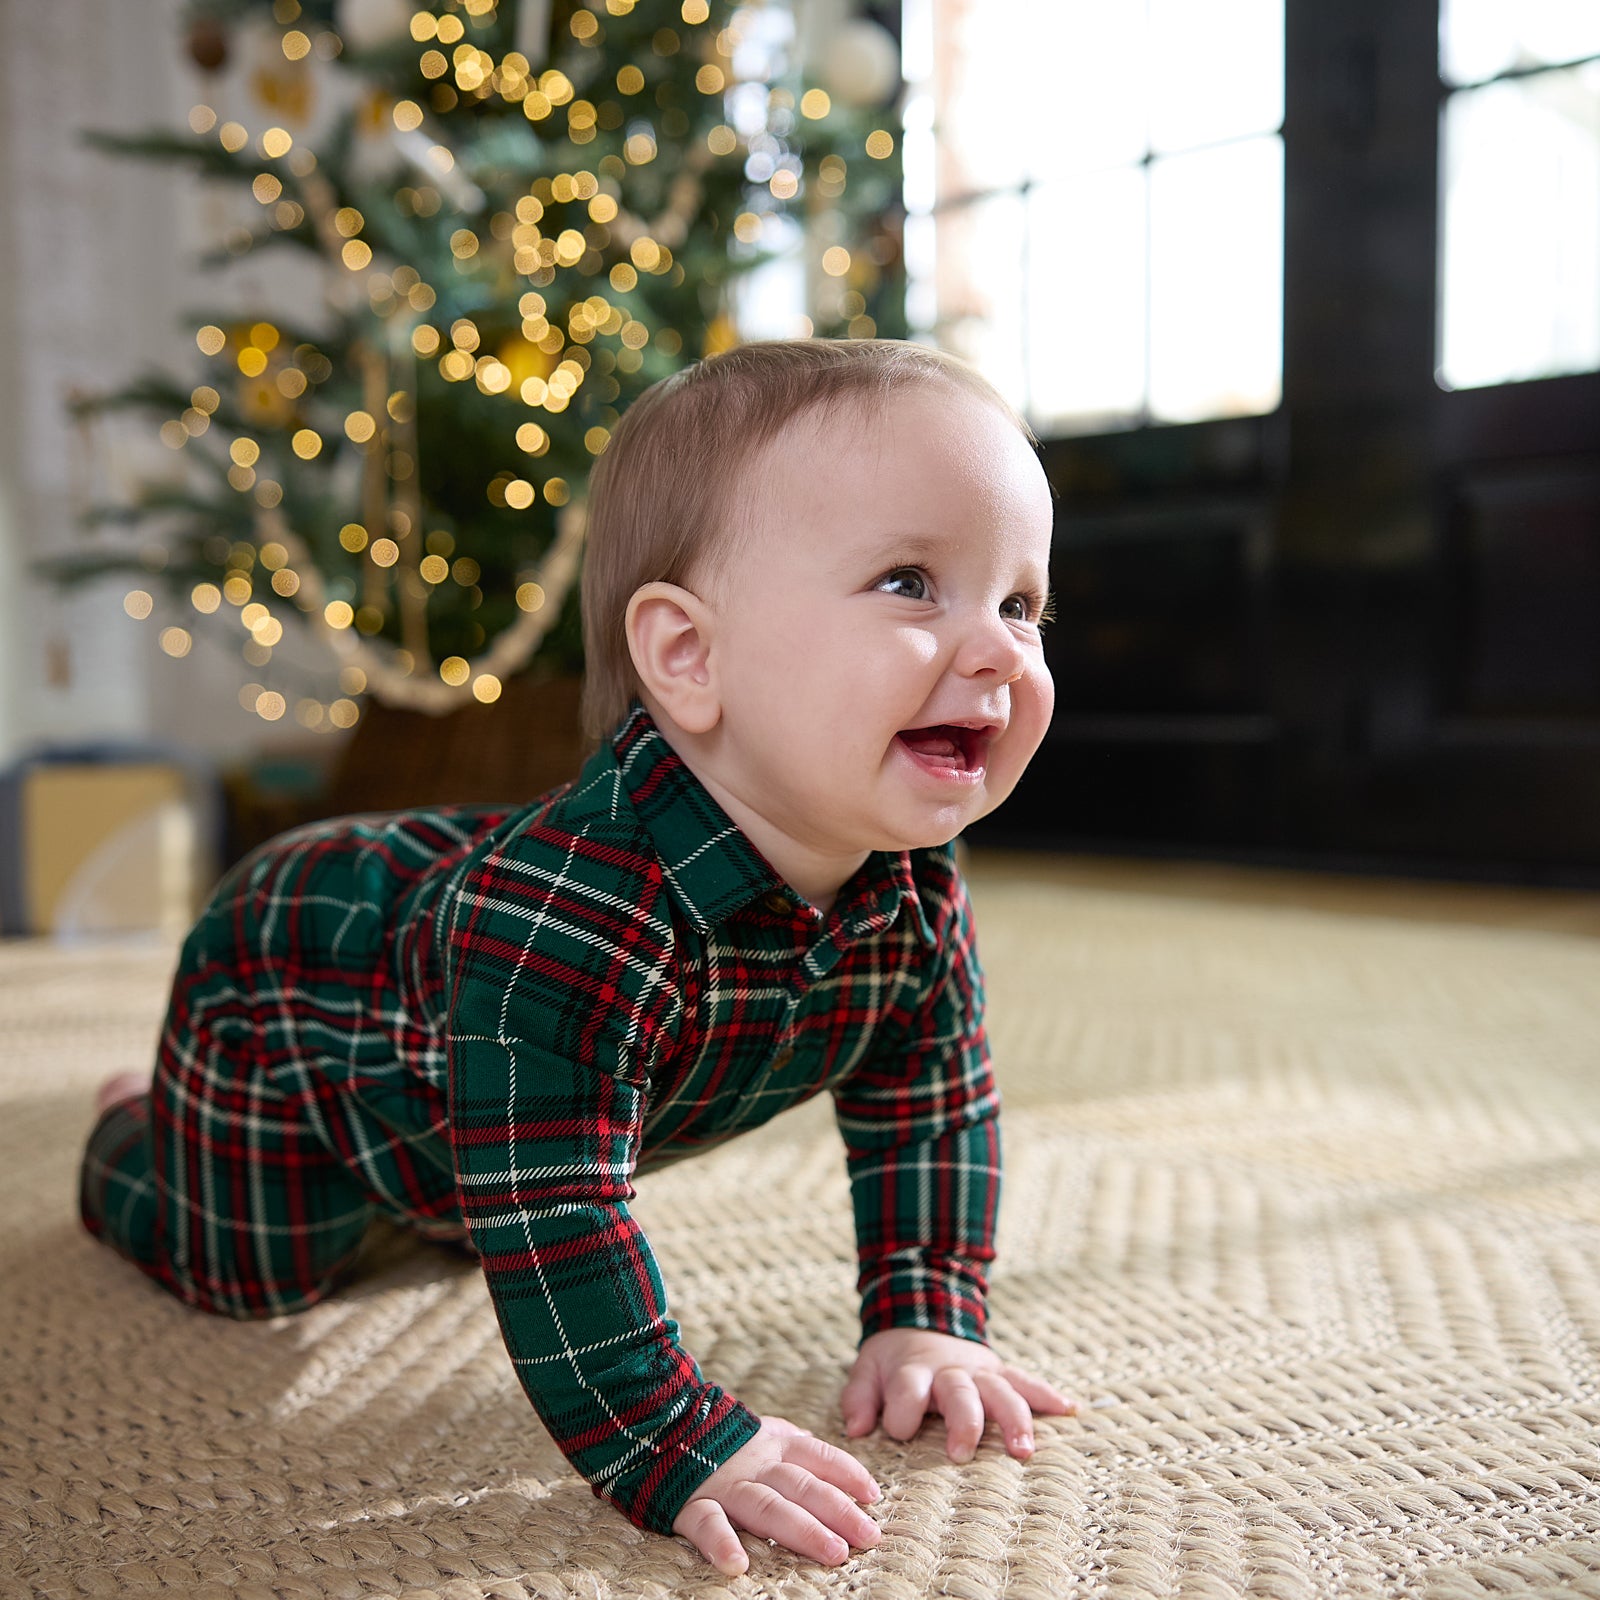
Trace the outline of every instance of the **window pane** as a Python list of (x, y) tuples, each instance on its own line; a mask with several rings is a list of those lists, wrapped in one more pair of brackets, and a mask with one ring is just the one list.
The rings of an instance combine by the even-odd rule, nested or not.
[(1148, 31), (1144, 6), (1100, 0), (1060, 0), (1032, 7), (1029, 42), (1013, 58), (1032, 61), (1032, 81), (1019, 102), (1024, 115), (1031, 173), (1037, 178), (1049, 179), (1071, 170), (1125, 165), (1143, 158), (1147, 148), (1147, 71)]
[(1062, 432), (1271, 411), (1281, 398), (1282, 159), (1284, 0), (903, 0), (908, 80), (904, 146), (908, 314), (913, 330), (977, 363), (1043, 430)]
[(1218, 416), (1260, 414), (1274, 409), (1281, 398), (1283, 171), (1282, 142), (1276, 135), (1151, 163), (1150, 412), (1161, 421), (1189, 421)]
[(1569, 62), (1600, 53), (1600, 2), (1591, 0), (1442, 0), (1440, 15), (1440, 71), (1447, 83), (1462, 84), (1480, 82), (1511, 69)]
[(1147, 305), (1145, 175), (1140, 166), (1038, 187), (1031, 195), (1028, 322), (1032, 389), (1029, 412), (1036, 429), (1051, 431), (1113, 426), (1138, 418), (1144, 409)]
[(1036, 20), (1030, 0), (987, 0), (982, 8), (951, 0), (942, 0), (936, 13), (934, 87), (938, 149), (937, 196), (939, 201), (1021, 183), (1027, 175), (1027, 151), (1017, 111), (1028, 99), (1028, 85), (1018, 83), (1019, 70), (1025, 74), (1038, 58), (1024, 37)]
[(1470, 387), (1600, 368), (1600, 63), (1459, 91), (1446, 104), (1442, 134), (1443, 196), (1439, 381), (1449, 387)]
[(1151, 76), (1151, 149), (1165, 153), (1277, 129), (1283, 122), (1284, 32), (1283, 0), (1150, 0)]
[(940, 200), (1021, 183), (1026, 176), (1053, 176), (1065, 169), (1113, 166), (1141, 158), (1146, 148), (1146, 19), (1144, 6), (1098, 0), (1006, 0), (935, 0), (933, 50), (939, 165), (937, 194)]
[(1001, 195), (936, 213), (933, 217), (936, 262), (935, 282), (939, 317), (933, 328), (938, 346), (971, 362), (1020, 410), (1026, 406), (1023, 328), (1024, 203), (1019, 193)]

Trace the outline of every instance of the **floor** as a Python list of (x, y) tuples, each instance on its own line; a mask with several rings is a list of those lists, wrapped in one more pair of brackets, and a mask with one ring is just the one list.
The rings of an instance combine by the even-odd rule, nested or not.
[(982, 850), (971, 851), (973, 869), (996, 882), (1025, 880), (1074, 887), (1133, 892), (1176, 899), (1268, 906), (1292, 906), (1337, 913), (1493, 927), (1534, 929), (1600, 939), (1600, 891), (1534, 888), (1250, 867), (1211, 862)]
[[(849, 1449), (882, 1486), (879, 1545), (827, 1570), (749, 1536), (750, 1575), (722, 1587), (684, 1542), (645, 1534), (591, 1494), (539, 1425), (505, 1349), (483, 1273), (462, 1254), (383, 1232), (342, 1294), (300, 1316), (245, 1324), (192, 1313), (86, 1235), (76, 1219), (77, 1164), (98, 1079), (148, 1062), (166, 999), (172, 949), (1, 941), (0, 947), (0, 1600), (23, 1595), (248, 1600), (946, 1600), (1271, 1596), (1271, 1600), (1452, 1600), (1600, 1592), (1600, 897), (1161, 863), (995, 855), (971, 863), (994, 1057), (1004, 1096), (1005, 1166), (988, 1328), (1001, 1356), (1084, 1400), (1078, 1416), (1038, 1419), (1038, 1453), (1023, 1467), (990, 1440), (963, 1466), (949, 1460), (937, 1422), (911, 1440), (842, 1437), (838, 1399), (856, 1344), (856, 1244), (840, 1134), (825, 1094), (746, 1137), (641, 1178), (628, 1211), (659, 1262), (683, 1345), (729, 1393)], [(981, 1143), (926, 1192), (947, 1207), (968, 1188)]]

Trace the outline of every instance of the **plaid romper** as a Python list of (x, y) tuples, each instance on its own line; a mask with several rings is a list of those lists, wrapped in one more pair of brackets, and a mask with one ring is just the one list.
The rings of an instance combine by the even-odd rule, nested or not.
[(455, 806), (338, 819), (298, 828), (256, 849), (225, 874), (180, 950), (149, 1097), (110, 1108), (92, 1131), (79, 1182), (83, 1224), (186, 1303), (228, 1316), (268, 1317), (314, 1305), (348, 1273), (370, 1221), (381, 1213), (432, 1239), (467, 1239), (479, 1257), (510, 1357), (533, 1406), (575, 1468), (639, 1525), (666, 1532), (693, 1489), (759, 1430), (758, 1418), (703, 1375), (679, 1342), (649, 1245), (628, 1212), (634, 1175), (715, 1145), (826, 1089), (843, 1136), (857, 1231), (863, 1334), (906, 1325), (982, 1340), (1000, 1175), (998, 1104), (984, 1028), (981, 969), (954, 847), (871, 853), (824, 918), (788, 887), (667, 743), (639, 701), (575, 779), (526, 806)]

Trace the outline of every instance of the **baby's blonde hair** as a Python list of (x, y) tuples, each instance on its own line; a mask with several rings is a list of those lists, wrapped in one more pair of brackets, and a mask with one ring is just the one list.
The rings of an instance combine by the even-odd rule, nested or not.
[(716, 583), (716, 565), (744, 529), (748, 470), (768, 444), (801, 417), (826, 417), (853, 400), (868, 419), (896, 392), (920, 385), (955, 385), (998, 407), (1033, 445), (1039, 443), (1025, 421), (990, 383), (962, 360), (932, 348), (907, 341), (802, 339), (750, 342), (695, 363), (651, 386), (629, 406), (590, 475), (581, 599), (586, 669), (582, 700), (583, 730), (591, 751), (624, 716), (638, 685), (624, 630), (627, 605), (635, 590), (654, 580), (693, 589), (697, 580)]

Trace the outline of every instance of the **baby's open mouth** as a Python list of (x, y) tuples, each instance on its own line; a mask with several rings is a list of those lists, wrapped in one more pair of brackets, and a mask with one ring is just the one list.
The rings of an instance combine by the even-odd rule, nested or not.
[(946, 766), (960, 770), (969, 770), (980, 764), (986, 740), (982, 730), (951, 725), (936, 725), (931, 727), (901, 731), (897, 736), (913, 752), (927, 763)]

